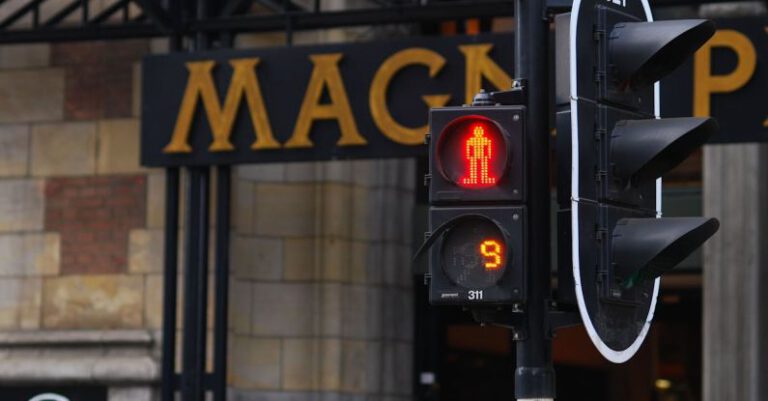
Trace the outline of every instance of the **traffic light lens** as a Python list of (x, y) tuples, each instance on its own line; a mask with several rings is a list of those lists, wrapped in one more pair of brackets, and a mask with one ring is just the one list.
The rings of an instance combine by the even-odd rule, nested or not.
[(441, 249), (443, 265), (443, 269), (451, 281), (460, 286), (472, 289), (480, 289), (492, 287), (500, 280), (504, 273), (507, 263), (506, 243), (500, 229), (490, 220), (478, 217), (469, 219), (459, 224), (446, 233)]
[(498, 184), (505, 171), (508, 155), (507, 143), (497, 124), (486, 118), (479, 116), (469, 116), (456, 119), (449, 124), (441, 134), (438, 144), (438, 161), (441, 172), (445, 179), (461, 187), (471, 189), (482, 189), (492, 187)]

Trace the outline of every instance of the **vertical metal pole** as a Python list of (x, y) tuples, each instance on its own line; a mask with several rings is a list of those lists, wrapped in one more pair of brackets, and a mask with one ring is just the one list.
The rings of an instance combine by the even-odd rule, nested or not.
[(527, 166), (529, 191), (528, 199), (529, 221), (528, 234), (530, 249), (528, 284), (528, 299), (526, 307), (525, 339), (517, 343), (516, 350), (515, 395), (518, 400), (550, 400), (555, 398), (555, 374), (552, 366), (551, 339), (547, 324), (550, 293), (550, 257), (549, 236), (550, 190), (549, 185), (548, 72), (547, 35), (548, 29), (543, 0), (516, 0), (515, 5), (516, 30), (515, 35), (515, 71), (518, 78), (527, 80), (528, 94), (528, 130), (526, 138), (526, 146), (530, 155)]
[(205, 401), (204, 380), (205, 376), (207, 313), (207, 276), (209, 203), (208, 205), (209, 183), (209, 167), (190, 167), (187, 185), (187, 195), (185, 257), (184, 300), (182, 381), (181, 385), (182, 399), (186, 401)]
[[(168, 167), (166, 172), (165, 215), (164, 250), (163, 312), (162, 334), (161, 401), (175, 401), (175, 395), (178, 387), (176, 371), (176, 341), (178, 286), (178, 241), (179, 219), (179, 189), (180, 172), (178, 167)], [(182, 47), (182, 40), (181, 35), (175, 34), (169, 38), (170, 52), (180, 51)], [(180, 11), (177, 0), (168, 5), (172, 15), (177, 16)]]
[[(210, 167), (206, 166), (188, 167), (187, 207), (185, 255), (186, 261), (184, 299), (184, 319), (183, 323), (184, 341), (183, 346), (182, 401), (202, 401), (206, 399), (206, 378), (207, 342), (208, 266), (209, 197)], [(208, 49), (208, 35), (201, 31), (196, 33), (194, 51)], [(207, 0), (196, 0), (196, 15), (197, 20), (204, 20), (207, 15)]]
[(164, 237), (164, 289), (162, 340), (162, 368), (161, 401), (174, 401), (176, 371), (175, 373), (177, 306), (178, 241), (179, 201), (179, 168), (166, 168), (165, 232)]
[(217, 167), (216, 199), (217, 203), (216, 212), (215, 273), (216, 295), (215, 304), (213, 389), (213, 401), (226, 401), (226, 396), (227, 338), (228, 322), (229, 265), (230, 202), (231, 186), (231, 169), (229, 165), (223, 165)]

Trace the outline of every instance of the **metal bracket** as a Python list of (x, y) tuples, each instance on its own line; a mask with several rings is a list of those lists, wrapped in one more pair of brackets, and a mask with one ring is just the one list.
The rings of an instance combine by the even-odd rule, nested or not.
[(551, 310), (549, 313), (549, 321), (551, 332), (561, 328), (572, 327), (582, 324), (582, 320), (580, 314), (576, 311)]
[(528, 100), (527, 85), (526, 79), (514, 79), (512, 89), (503, 91), (491, 92), (490, 95), (495, 102), (502, 105), (526, 105)]

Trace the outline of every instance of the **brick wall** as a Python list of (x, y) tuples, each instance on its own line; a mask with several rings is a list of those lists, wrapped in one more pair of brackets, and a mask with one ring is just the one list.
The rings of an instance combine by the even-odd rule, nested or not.
[[(156, 335), (161, 327), (164, 184), (164, 172), (139, 167), (139, 60), (144, 54), (163, 47), (160, 41), (124, 41), (0, 47), (0, 331), (37, 330), (146, 330)], [(412, 161), (365, 161), (247, 166), (236, 169), (233, 217), (229, 381), (236, 399), (292, 399), (298, 401), (328, 398), (406, 400), (411, 390), (412, 325), (410, 257), (414, 166)], [(238, 36), (240, 44), (276, 42), (282, 36)], [(303, 33), (297, 38), (306, 43), (318, 39)]]
[(134, 98), (139, 77), (135, 76), (136, 66), (151, 47), (147, 41), (106, 42), (1, 46), (0, 61), (0, 330), (37, 329), (86, 329), (141, 328), (156, 325), (158, 320), (153, 309), (146, 307), (148, 283), (156, 281), (158, 269), (148, 269), (145, 265), (154, 263), (132, 255), (142, 255), (150, 245), (130, 241), (146, 232), (148, 216), (147, 203), (151, 173), (138, 165), (139, 127)]

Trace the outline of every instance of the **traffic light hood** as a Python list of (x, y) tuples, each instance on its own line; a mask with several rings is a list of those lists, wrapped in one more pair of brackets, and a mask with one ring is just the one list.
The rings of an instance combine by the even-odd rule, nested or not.
[(611, 158), (614, 162), (614, 174), (624, 179), (629, 179), (634, 184), (647, 180), (655, 180), (682, 162), (694, 151), (707, 142), (710, 137), (718, 131), (718, 125), (713, 118), (704, 118), (688, 117), (682, 118), (632, 120), (619, 121), (613, 129), (611, 141)]
[(610, 32), (609, 43), (610, 61), (614, 66), (619, 88), (623, 90), (637, 90), (649, 86), (674, 70), (693, 54), (716, 32), (713, 22), (706, 20), (672, 20), (670, 21), (642, 22), (624, 22), (616, 24)]
[(614, 261), (619, 278), (623, 279), (623, 283), (628, 289), (643, 280), (652, 280), (672, 269), (706, 241), (719, 229), (719, 222), (716, 218), (693, 217), (683, 218), (627, 218), (619, 220), (613, 230), (612, 241)]

